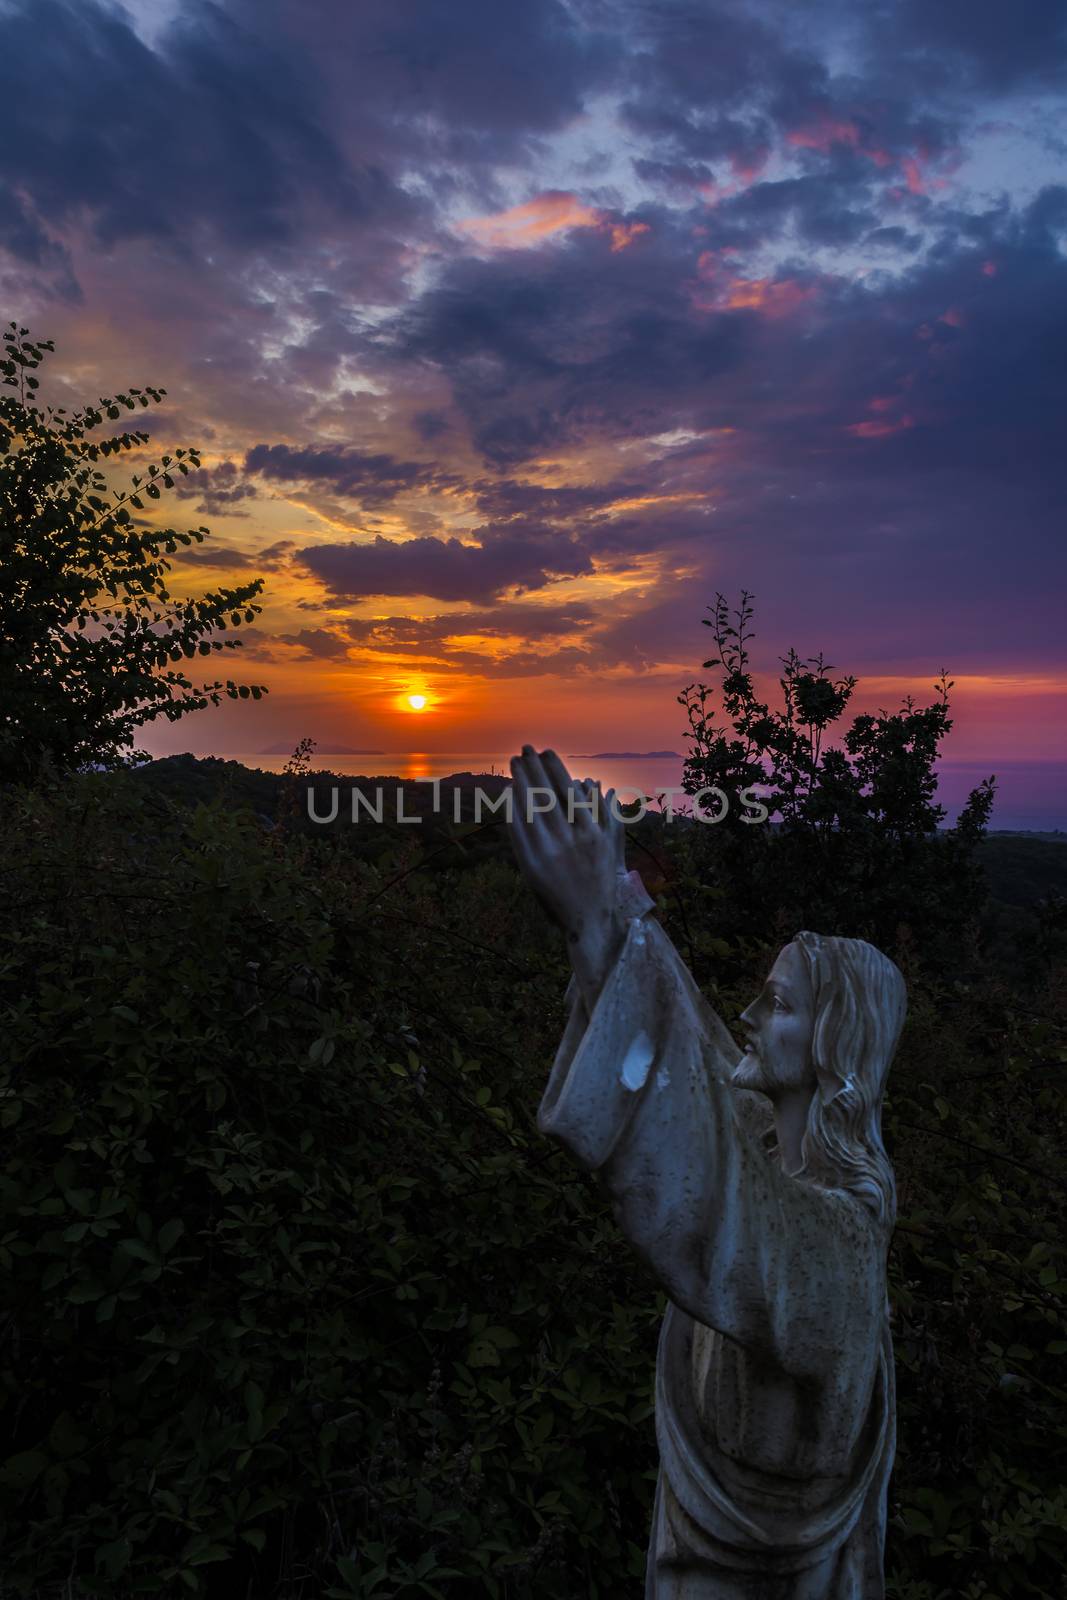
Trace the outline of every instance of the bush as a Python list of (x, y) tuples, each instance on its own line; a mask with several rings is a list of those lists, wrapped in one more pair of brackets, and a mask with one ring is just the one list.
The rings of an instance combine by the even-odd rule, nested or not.
[(760, 938), (776, 927), (786, 939), (802, 928), (865, 939), (886, 950), (899, 939), (902, 924), (931, 965), (952, 967), (974, 938), (985, 889), (977, 859), (996, 792), (992, 775), (972, 791), (953, 829), (938, 832), (946, 811), (936, 801), (938, 748), (953, 726), (948, 714), (951, 683), (942, 670), (931, 706), (917, 708), (909, 695), (898, 711), (859, 716), (841, 731), (837, 730), (857, 682), (853, 675), (833, 679), (821, 655), (803, 661), (792, 648), (781, 660), (782, 710), (776, 710), (756, 698), (749, 657), (751, 596), (744, 591), (734, 617), (721, 593), (707, 625), (714, 630), (716, 653), (702, 665), (719, 670), (724, 723), (717, 725), (709, 687), (691, 683), (678, 697), (689, 719), (684, 788), (694, 795), (707, 786), (734, 792), (762, 784), (772, 827), (747, 825), (736, 805), (720, 826), (701, 828), (702, 880), (719, 888), (730, 931)]
[(11, 323), (5, 333), (0, 382), (0, 409), (0, 780), (31, 779), (43, 768), (116, 767), (138, 756), (131, 746), (137, 728), (161, 715), (172, 721), (228, 697), (259, 699), (265, 688), (220, 681), (194, 686), (179, 664), (241, 647), (240, 638), (217, 639), (216, 634), (255, 620), (263, 580), (179, 601), (168, 591), (169, 553), (202, 542), (208, 530), (158, 529), (136, 516), (201, 462), (197, 451), (179, 448), (131, 479), (129, 490), (111, 490), (101, 464), (149, 443), (144, 430), (96, 435), (108, 422), (162, 400), (165, 390), (134, 388), (71, 413), (32, 403), (40, 381), (33, 375), (54, 345)]
[[(662, 1297), (621, 1236), (595, 1183), (536, 1132), (534, 1117), (563, 1021), (562, 943), (507, 861), (426, 872), (417, 842), (369, 863), (335, 839), (311, 839), (218, 804), (178, 807), (128, 773), (78, 777), (59, 787), (0, 791), (4, 889), (19, 918), (0, 932), (0, 1114), (6, 1145), (0, 1238), (9, 1289), (0, 1371), (8, 1456), (0, 1468), (6, 1595), (365, 1596), (583, 1600), (641, 1592), (656, 1466), (651, 1392)], [(991, 968), (972, 978), (928, 975), (907, 943), (891, 951), (906, 967), (912, 1010), (892, 1079), (885, 1126), (900, 1188), (900, 1220), (890, 1260), (900, 1438), (890, 1501), (889, 1592), (899, 1600), (1053, 1595), (1067, 1559), (1062, 1359), (1065, 1349), (1062, 970), (1049, 970), (1029, 993), (1008, 990)], [(686, 829), (644, 833), (664, 870), (659, 912), (680, 950), (716, 972), (711, 997), (732, 1023), (777, 945), (774, 931), (739, 940), (706, 931), (716, 885), (691, 881)], [(635, 865), (656, 877), (635, 837)]]
[(468, 891), (460, 878), (435, 922), (420, 913), (420, 879), (410, 880), (403, 913), (372, 897), (398, 860), (377, 875), (342, 854), (263, 830), (250, 815), (205, 806), (185, 813), (118, 775), (6, 796), (7, 887), (22, 903), (19, 927), (4, 931), (0, 984), (5, 1049), (2, 1249), (13, 1292), (2, 1382), (9, 1456), (2, 1469), (7, 1583), (14, 1592), (58, 1594), (70, 1574), (83, 1594), (296, 1592), (301, 1579), (333, 1595), (439, 1593), (456, 1576), (494, 1596), (595, 1565), (620, 1582), (643, 1569), (641, 1522), (655, 1460), (649, 1425), (657, 1304), (629, 1292), (630, 1260), (592, 1186), (535, 1133), (526, 1059), (543, 1054), (559, 1025), (564, 978), (557, 955), (502, 958), (493, 941), (525, 935), (540, 916), (505, 868)]

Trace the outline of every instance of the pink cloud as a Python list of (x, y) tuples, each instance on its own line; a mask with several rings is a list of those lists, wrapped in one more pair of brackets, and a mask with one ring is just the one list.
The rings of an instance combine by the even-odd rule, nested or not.
[(495, 214), (464, 219), (456, 227), (486, 249), (511, 249), (535, 247), (555, 234), (575, 228), (592, 228), (603, 232), (610, 238), (612, 252), (627, 248), (638, 237), (650, 231), (650, 225), (642, 222), (627, 223), (614, 220), (608, 212), (585, 204), (573, 192), (555, 190), (544, 192), (528, 201)]
[(624, 249), (633, 243), (635, 238), (650, 231), (650, 226), (646, 223), (639, 222), (630, 224), (623, 223), (610, 225), (611, 242), (611, 249), (613, 253)]
[(707, 250), (700, 253), (697, 263), (697, 273), (702, 282), (693, 299), (694, 309), (705, 312), (744, 309), (757, 310), (770, 317), (787, 316), (813, 297), (817, 286), (813, 284), (802, 284), (794, 279), (748, 278), (733, 275), (734, 270), (727, 258), (736, 256), (740, 253), (735, 247), (725, 247), (718, 252)]
[(770, 151), (764, 146), (747, 155), (736, 152), (730, 155), (730, 166), (741, 186), (748, 186), (763, 172), (769, 159)]
[(924, 177), (918, 162), (913, 157), (905, 157), (901, 164), (908, 191), (913, 194), (922, 194), (926, 192), (926, 185)]
[(832, 118), (824, 113), (811, 122), (789, 131), (786, 136), (787, 142), (795, 147), (813, 149), (825, 153), (835, 144), (843, 144), (855, 149), (861, 149), (861, 132), (855, 121)]
[(492, 248), (520, 248), (533, 246), (555, 233), (574, 227), (595, 227), (601, 225), (604, 216), (599, 210), (583, 205), (575, 194), (565, 191), (546, 191), (527, 202), (487, 216), (465, 219), (458, 224), (460, 230), (472, 236), (477, 242)]
[(881, 421), (872, 419), (845, 426), (845, 431), (858, 438), (870, 439), (887, 437), (915, 426), (915, 419), (909, 414), (904, 414), (896, 420), (887, 418)]
[(757, 309), (772, 317), (789, 315), (814, 295), (814, 286), (801, 284), (790, 278), (775, 280), (766, 278), (752, 279), (737, 278), (730, 280), (723, 305), (729, 309)]
[(734, 175), (734, 181), (722, 182), (714, 178), (698, 185), (697, 190), (708, 204), (714, 206), (724, 199), (732, 197), (751, 185), (763, 172), (769, 159), (770, 151), (765, 147), (761, 147), (750, 155), (735, 152), (729, 157), (730, 167)]

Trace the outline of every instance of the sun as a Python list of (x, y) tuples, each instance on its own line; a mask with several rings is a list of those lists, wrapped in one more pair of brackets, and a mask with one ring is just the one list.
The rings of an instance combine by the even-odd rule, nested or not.
[(412, 694), (407, 697), (407, 703), (414, 711), (422, 711), (425, 707), (427, 703), (427, 699), (425, 695), (419, 694)]

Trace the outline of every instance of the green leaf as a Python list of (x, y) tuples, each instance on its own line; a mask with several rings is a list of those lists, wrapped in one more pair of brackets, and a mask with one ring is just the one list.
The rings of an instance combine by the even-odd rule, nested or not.
[(173, 1246), (184, 1231), (185, 1225), (181, 1219), (172, 1219), (163, 1226), (158, 1235), (158, 1248), (160, 1254), (165, 1255), (171, 1250)]
[(0, 1484), (21, 1494), (33, 1484), (50, 1463), (47, 1453), (37, 1449), (22, 1452), (7, 1459), (0, 1468)]
[(158, 1257), (155, 1251), (138, 1238), (128, 1238), (118, 1242), (117, 1248), (129, 1256), (154, 1266), (158, 1264)]

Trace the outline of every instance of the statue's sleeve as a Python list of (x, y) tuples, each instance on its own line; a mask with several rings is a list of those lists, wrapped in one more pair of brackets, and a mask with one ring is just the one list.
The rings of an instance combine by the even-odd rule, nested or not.
[(652, 903), (632, 872), (625, 940), (589, 1015), (575, 979), (567, 988), (568, 1020), (538, 1113), (539, 1130), (561, 1142), (575, 1161), (595, 1173), (609, 1194), (618, 1224), (673, 1301), (699, 1322), (754, 1350), (761, 1350), (794, 1378), (818, 1378), (858, 1340), (874, 1340), (885, 1291), (879, 1291), (885, 1256), (874, 1221), (854, 1197), (787, 1176), (759, 1144), (739, 1106), (744, 1094), (728, 1083), (740, 1049), (699, 990), (663, 928), (646, 914)]

